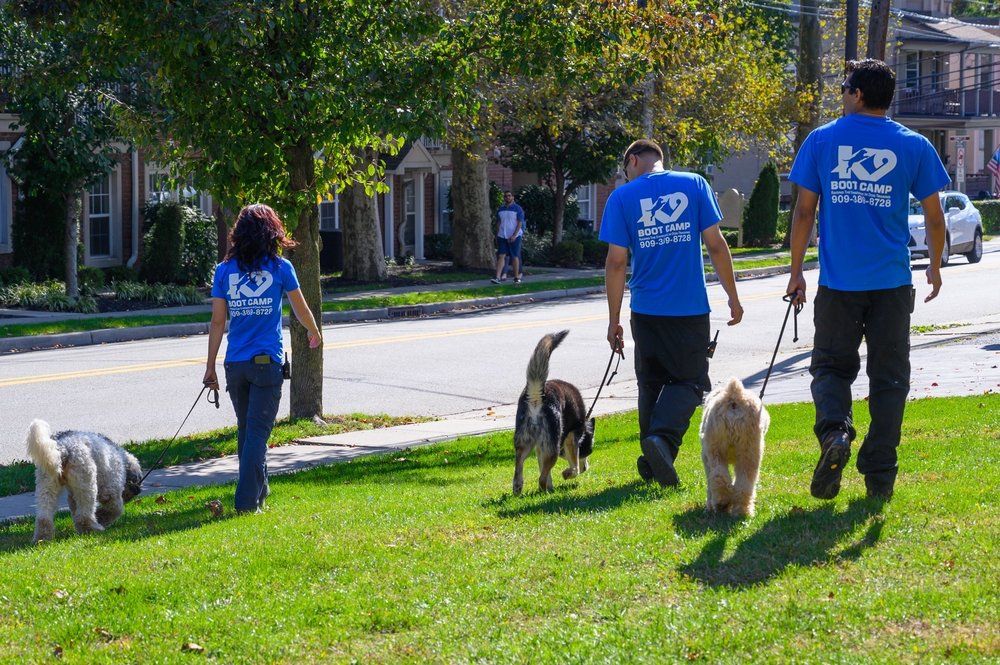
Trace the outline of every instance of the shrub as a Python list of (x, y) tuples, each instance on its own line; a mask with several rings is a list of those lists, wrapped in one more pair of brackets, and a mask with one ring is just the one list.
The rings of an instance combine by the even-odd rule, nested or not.
[[(516, 202), (525, 210), (526, 228), (536, 234), (551, 233), (554, 226), (554, 193), (550, 188), (537, 185), (531, 185), (519, 188), (515, 194)], [(567, 202), (564, 214), (563, 226), (564, 230), (576, 227), (579, 216), (579, 208), (574, 197)]]
[(197, 209), (188, 207), (184, 223), (184, 242), (178, 274), (178, 283), (197, 286), (205, 285), (211, 280), (218, 257), (218, 233), (215, 220)]
[(599, 240), (597, 234), (587, 228), (584, 228), (579, 225), (567, 228), (564, 234), (564, 240), (571, 240), (579, 242), (583, 249), (582, 262), (589, 265), (603, 266), (606, 260), (608, 244)]
[(552, 233), (538, 234), (525, 232), (522, 238), (522, 263), (532, 265), (543, 266), (552, 264), (551, 252), (552, 248)]
[(148, 283), (172, 283), (178, 280), (184, 244), (184, 222), (183, 217), (186, 207), (172, 200), (148, 204), (143, 212), (146, 223), (143, 252), (140, 274)]
[(1000, 200), (988, 200), (984, 201), (975, 201), (974, 204), (981, 214), (984, 234), (995, 235), (1000, 233)]
[(64, 283), (56, 280), (50, 280), (40, 283), (22, 283), (0, 289), (0, 302), (7, 306), (15, 306), (27, 309), (60, 312), (66, 312), (75, 311), (85, 313), (92, 313), (98, 310), (96, 300), (90, 296), (81, 296), (74, 304), (66, 294)]
[(451, 242), (451, 236), (448, 234), (427, 234), (424, 239), (424, 251), (426, 259), (435, 260), (450, 260), (453, 258)]
[(504, 190), (495, 182), (491, 180), (489, 183), (489, 187), (488, 196), (491, 214), (490, 219), (496, 224), (498, 211), (503, 204), (503, 196)]
[(738, 230), (723, 230), (722, 232), (723, 236), (727, 243), (731, 247), (736, 247), (738, 243)]
[(562, 267), (577, 267), (583, 262), (583, 246), (579, 241), (566, 239), (560, 242), (553, 247), (552, 252), (552, 259), (555, 264)]
[(773, 163), (768, 163), (761, 171), (752, 193), (745, 212), (744, 223), (744, 239), (747, 244), (754, 246), (766, 245), (772, 242), (776, 233), (779, 198), (779, 182), (776, 168)]
[(137, 281), (140, 279), (138, 271), (136, 269), (125, 266), (115, 266), (105, 270), (105, 279), (107, 283)]
[(25, 268), (18, 266), (0, 270), (0, 287), (24, 284), (30, 282), (32, 278), (31, 273)]
[(65, 277), (65, 255), (64, 246), (65, 224), (65, 206), (61, 195), (43, 192), (26, 196), (21, 200), (17, 201), (11, 234), (13, 245), (13, 264), (29, 271), (35, 280)]
[(784, 243), (789, 232), (792, 212), (791, 210), (778, 211), (775, 236), (774, 241), (780, 243)]
[(115, 293), (116, 300), (120, 301), (138, 303), (151, 303), (162, 306), (174, 306), (200, 304), (204, 302), (204, 297), (195, 286), (181, 286), (169, 284), (151, 284), (140, 282), (112, 282), (112, 289)]
[(78, 269), (78, 283), (81, 293), (90, 295), (97, 292), (104, 288), (105, 284), (105, 276), (103, 271), (97, 268), (91, 267), (82, 267)]
[(172, 200), (148, 204), (144, 210), (147, 228), (144, 239), (143, 259), (140, 272), (141, 278), (150, 283), (166, 283), (202, 285), (210, 279), (217, 256), (217, 233), (214, 219), (191, 207)]

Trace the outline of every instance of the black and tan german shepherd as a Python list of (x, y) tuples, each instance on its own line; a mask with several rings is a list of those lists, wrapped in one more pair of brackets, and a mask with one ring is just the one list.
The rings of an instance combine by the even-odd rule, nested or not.
[(588, 458), (593, 448), (594, 419), (586, 420), (586, 409), (580, 391), (572, 384), (559, 380), (547, 380), (551, 352), (563, 341), (569, 331), (564, 331), (544, 336), (537, 345), (527, 368), (527, 384), (518, 401), (515, 435), (515, 471), (513, 481), (513, 495), (520, 495), (523, 488), (523, 464), (532, 450), (536, 450), (540, 470), (539, 491), (553, 491), (551, 472), (559, 456), (567, 460), (569, 466), (563, 472), (564, 479), (571, 479), (589, 468)]

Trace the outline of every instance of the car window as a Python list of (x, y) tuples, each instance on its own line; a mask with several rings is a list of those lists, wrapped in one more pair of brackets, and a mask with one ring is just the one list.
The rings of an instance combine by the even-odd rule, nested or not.
[(909, 203), (909, 215), (923, 215), (922, 207), (920, 201), (914, 198), (910, 198)]

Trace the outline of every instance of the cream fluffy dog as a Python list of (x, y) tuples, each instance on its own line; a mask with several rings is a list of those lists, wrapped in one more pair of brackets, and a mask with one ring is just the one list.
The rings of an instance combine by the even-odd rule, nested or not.
[(102, 435), (89, 432), (67, 431), (52, 435), (48, 424), (40, 419), (31, 422), (27, 442), (27, 450), (36, 467), (36, 523), (34, 543), (54, 538), (53, 519), (63, 487), (68, 490), (68, 502), (77, 533), (102, 531), (123, 513), (123, 504), (141, 492), (141, 468), (135, 457)]
[[(749, 516), (754, 514), (756, 489), (764, 447), (765, 436), (770, 422), (769, 415), (758, 397), (745, 389), (737, 378), (731, 378), (724, 386), (711, 393), (707, 398), (700, 427), (702, 455), (707, 481), (707, 511), (729, 511), (732, 515)], [(734, 471), (732, 479), (729, 470), (730, 464)]]

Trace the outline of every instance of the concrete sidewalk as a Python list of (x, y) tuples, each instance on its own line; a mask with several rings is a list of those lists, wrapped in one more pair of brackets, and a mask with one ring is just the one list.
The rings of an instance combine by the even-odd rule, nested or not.
[[(268, 467), (272, 474), (288, 473), (369, 455), (389, 453), (457, 438), (513, 429), (516, 405), (512, 403), (449, 416), (436, 421), (304, 439), (299, 444), (274, 448), (268, 451)], [(911, 398), (1000, 393), (1000, 328), (992, 322), (913, 337), (911, 360), (912, 367)], [(145, 490), (148, 495), (195, 486), (215, 485), (234, 481), (238, 474), (238, 461), (235, 455), (157, 470), (150, 475)], [(772, 374), (765, 399), (766, 404), (810, 400), (808, 367), (809, 353), (801, 353), (780, 359)], [(594, 412), (598, 416), (635, 409), (638, 387), (632, 382), (619, 381), (605, 388)], [(34, 494), (29, 493), (0, 498), (0, 521), (34, 515)], [(852, 391), (856, 399), (863, 399), (869, 390), (863, 370)], [(758, 390), (766, 369), (742, 379), (750, 390)], [(583, 393), (588, 406), (596, 392), (595, 388)], [(724, 377), (715, 376), (719, 383)]]

